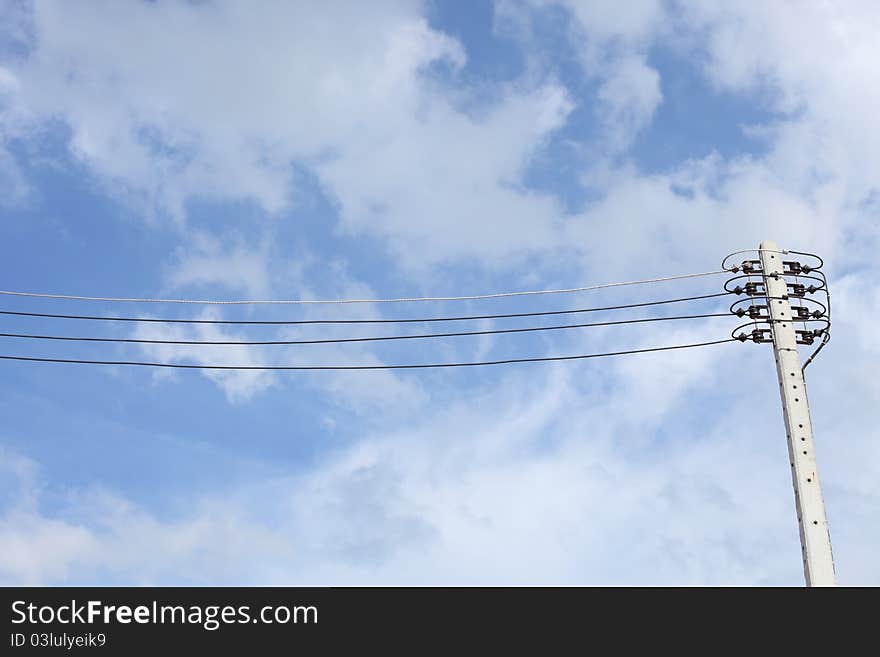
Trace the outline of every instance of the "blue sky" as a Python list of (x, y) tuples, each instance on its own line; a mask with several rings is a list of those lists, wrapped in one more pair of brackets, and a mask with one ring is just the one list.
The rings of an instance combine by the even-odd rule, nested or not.
[[(796, 31), (789, 4), (567, 1), (401, 2), (371, 3), (12, 2), (0, 18), (0, 289), (108, 296), (216, 298), (325, 298), (442, 295), (563, 287), (715, 269), (723, 254), (768, 240), (825, 255), (835, 302), (834, 341), (808, 371), (818, 452), (839, 578), (844, 584), (878, 584), (880, 442), (872, 415), (880, 390), (871, 375), (880, 345), (865, 317), (880, 309), (875, 286), (880, 131), (876, 130), (878, 8), (871, 2), (799, 4)], [(798, 538), (773, 361), (767, 348), (739, 345), (610, 360), (445, 371), (333, 373), (200, 373), (6, 363), (0, 369), (0, 582), (25, 584), (801, 584)], [(380, 345), (243, 348), (57, 344), (3, 339), (2, 353), (241, 363), (292, 362), (373, 364), (591, 352), (722, 338), (735, 325), (724, 318), (678, 324)], [(724, 281), (718, 277), (561, 297), (405, 306), (208, 308), (2, 298), (2, 309), (213, 318), (377, 317), (569, 308), (715, 292)], [(266, 339), (377, 334), (376, 328), (208, 329), (67, 323), (9, 317), (3, 329), (131, 337)], [(687, 310), (711, 312), (722, 306), (707, 300)]]

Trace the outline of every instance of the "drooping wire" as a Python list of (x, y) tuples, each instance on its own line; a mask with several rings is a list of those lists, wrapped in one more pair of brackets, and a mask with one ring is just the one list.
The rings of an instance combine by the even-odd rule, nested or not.
[(435, 317), (366, 319), (321, 319), (299, 320), (235, 320), (158, 318), (144, 317), (125, 317), (57, 314), (31, 312), (0, 310), (0, 315), (97, 321), (219, 325), (317, 325), (340, 324), (380, 324), (446, 322), (533, 317), (564, 315), (627, 309), (669, 304), (727, 296), (733, 292), (722, 292), (711, 294), (620, 305), (566, 310), (500, 314)]
[[(757, 327), (758, 324), (766, 324), (768, 327), (778, 323), (787, 322), (791, 322), (791, 320), (785, 319), (756, 318), (737, 326), (731, 331), (731, 337), (743, 341), (742, 334), (736, 333), (749, 327)], [(825, 326), (821, 331), (825, 334), (830, 326), (828, 319), (824, 318), (808, 318), (803, 321), (809, 323), (822, 322)]]
[(721, 269), (728, 272), (733, 271), (733, 267), (727, 267), (727, 260), (736, 255), (747, 253), (758, 253), (765, 252), (776, 253), (784, 255), (791, 254), (803, 255), (815, 258), (820, 263), (811, 269), (819, 269), (824, 266), (824, 260), (816, 254), (811, 253), (785, 249), (781, 250), (763, 249), (757, 248), (759, 249), (744, 249), (735, 251), (729, 254), (722, 260)]
[(134, 361), (116, 361), (52, 358), (0, 355), (1, 360), (52, 363), (122, 366), (138, 366), (164, 368), (206, 370), (293, 371), (383, 370), (449, 368), (470, 367), (539, 362), (568, 361), (695, 348), (733, 342), (732, 337), (724, 339), (704, 342), (610, 352), (576, 355), (504, 359), (490, 361), (416, 364), (322, 366), (286, 365), (282, 366), (230, 365), (205, 365)]
[(180, 345), (265, 345), (303, 345), (348, 343), (471, 336), (524, 333), (644, 323), (652, 322), (723, 317), (729, 317), (729, 313), (710, 313), (695, 315), (642, 318), (578, 324), (558, 325), (439, 333), (364, 337), (297, 340), (231, 341), (152, 339), (136, 338), (85, 337), (10, 333), (0, 333), (0, 338), (14, 338), (46, 340), (113, 343), (159, 344)]
[(827, 315), (828, 325), (823, 334), (821, 342), (804, 363), (802, 367), (802, 375), (806, 368), (815, 358), (822, 349), (830, 342), (831, 336), (830, 330), (831, 328), (831, 309), (830, 290), (825, 273), (819, 270), (814, 270), (823, 278), (827, 307)]
[[(815, 253), (792, 250), (741, 249), (729, 254), (722, 260), (721, 269), (730, 272), (739, 272), (740, 266), (728, 266), (727, 261), (733, 256), (744, 253), (757, 253), (766, 252), (801, 255), (816, 259), (818, 264), (807, 268), (808, 274), (795, 271), (785, 275), (794, 275), (795, 283), (799, 284), (801, 278), (819, 281), (821, 285), (810, 291), (824, 292), (826, 299), (826, 305), (806, 297), (800, 297), (801, 301), (814, 303), (824, 310), (821, 314), (826, 317), (803, 319), (804, 330), (807, 330), (807, 322), (816, 321), (821, 321), (825, 323), (825, 327), (816, 331), (815, 335), (821, 334), (821, 342), (807, 359), (802, 366), (802, 373), (815, 358), (830, 341), (831, 337), (831, 308), (830, 291), (826, 275), (820, 269), (825, 265), (822, 257)], [(727, 286), (738, 279), (746, 278), (751, 282), (750, 272), (742, 268), (745, 273), (727, 280), (724, 285), (724, 290), (734, 292)], [(757, 323), (773, 324), (770, 320), (757, 320), (736, 328), (732, 332), (732, 337), (739, 330), (752, 323), (757, 330)], [(735, 308), (737, 304), (747, 301), (754, 302), (754, 298), (737, 300), (731, 305), (730, 312), (736, 314)], [(765, 294), (764, 298), (768, 300), (773, 299)], [(800, 321), (793, 317), (791, 322)]]
[(195, 304), (212, 305), (258, 305), (276, 304), (280, 305), (390, 303), (433, 301), (460, 301), (525, 296), (581, 292), (609, 288), (694, 278), (726, 273), (724, 269), (714, 271), (668, 276), (632, 281), (617, 282), (571, 288), (505, 292), (475, 295), (431, 297), (389, 298), (365, 299), (338, 299), (324, 300), (304, 299), (282, 300), (205, 300), (183, 299), (106, 297), (40, 293), (0, 290), (0, 295), (86, 301), (153, 303)]
[(806, 368), (814, 359), (823, 348), (830, 342), (831, 336), (830, 332), (827, 329), (823, 334), (822, 341), (809, 357), (807, 358), (802, 367), (802, 373)]
[[(821, 316), (828, 314), (828, 311), (826, 305), (814, 299), (805, 296), (797, 299), (800, 302), (805, 302), (817, 305)], [(754, 303), (756, 298), (751, 297), (739, 298), (731, 304), (729, 311), (732, 314), (739, 315), (739, 309), (735, 308), (740, 304), (747, 303)], [(790, 300), (790, 297), (783, 297), (767, 296), (766, 295), (759, 297), (759, 299), (774, 300)]]
[[(758, 277), (758, 272), (747, 272), (745, 273), (736, 275), (726, 280), (724, 284), (724, 290), (735, 294), (737, 290), (727, 287), (731, 284), (742, 279), (747, 279), (750, 284), (752, 276)], [(801, 278), (807, 279), (823, 284), (815, 288), (815, 291), (821, 291), (825, 289), (824, 285), (827, 285), (827, 280), (811, 275), (801, 274)], [(791, 276), (795, 274), (787, 273), (782, 276)], [(812, 271), (818, 273), (817, 269)]]

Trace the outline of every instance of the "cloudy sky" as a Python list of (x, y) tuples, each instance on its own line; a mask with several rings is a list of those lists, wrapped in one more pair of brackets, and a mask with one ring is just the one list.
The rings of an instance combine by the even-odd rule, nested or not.
[[(880, 584), (880, 434), (877, 429), (878, 281), (880, 6), (875, 2), (627, 2), (560, 0), (330, 2), (12, 1), (0, 10), (0, 289), (102, 296), (311, 299), (453, 295), (572, 286), (714, 270), (726, 253), (768, 240), (825, 256), (834, 302), (834, 340), (807, 371), (818, 453), (838, 576), (843, 584)], [(800, 584), (804, 581), (773, 357), (766, 345), (732, 343), (702, 349), (597, 360), (461, 370), (342, 372), (199, 372), (5, 362), (0, 368), (0, 582), (11, 584)], [(387, 364), (587, 353), (724, 338), (736, 323), (715, 318), (637, 326), (398, 343), (255, 348), (57, 343), (2, 339), (1, 354), (213, 363)], [(237, 319), (370, 318), (561, 309), (718, 292), (725, 278), (717, 276), (634, 288), (527, 299), (335, 307), (179, 307), (1, 298), (2, 310)], [(197, 340), (314, 338), (377, 334), (377, 328), (103, 325), (6, 316), (2, 331)], [(727, 303), (711, 299), (686, 306), (685, 312), (716, 312)]]

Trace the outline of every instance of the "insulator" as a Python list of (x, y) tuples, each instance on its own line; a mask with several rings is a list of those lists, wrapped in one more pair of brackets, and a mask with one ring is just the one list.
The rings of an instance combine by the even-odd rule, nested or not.
[(803, 271), (803, 267), (800, 262), (796, 261), (783, 261), (784, 273), (789, 274), (795, 275), (799, 274)]
[[(769, 314), (769, 310), (767, 305), (759, 304), (749, 306), (748, 311), (749, 317), (753, 319), (770, 319)], [(762, 314), (762, 311), (768, 311), (767, 314)]]
[(758, 328), (752, 330), (752, 340), (757, 343), (765, 343), (773, 341), (770, 337), (765, 337), (765, 334), (769, 334), (771, 332), (770, 329), (756, 329)]
[(815, 337), (821, 335), (822, 331), (820, 328), (815, 330), (796, 330), (795, 332), (797, 337), (796, 341), (798, 344), (809, 345), (813, 345)]

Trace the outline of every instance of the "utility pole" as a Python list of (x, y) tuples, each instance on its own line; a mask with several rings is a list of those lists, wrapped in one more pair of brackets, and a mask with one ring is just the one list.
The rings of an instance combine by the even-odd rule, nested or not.
[(807, 586), (836, 586), (832, 551), (823, 498), (821, 490), (806, 389), (800, 358), (797, 349), (797, 340), (783, 262), (783, 254), (773, 241), (763, 241), (758, 248), (770, 321), (772, 339), (781, 394), (798, 520), (804, 571)]

